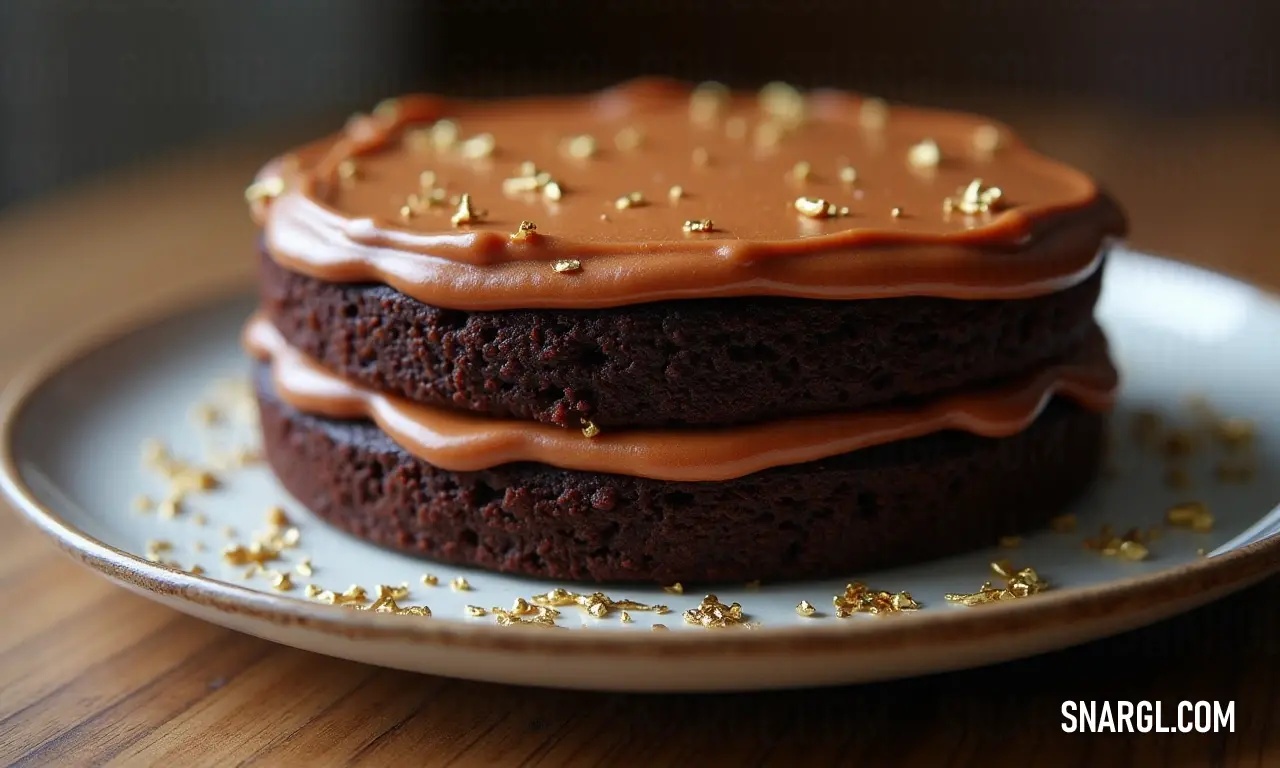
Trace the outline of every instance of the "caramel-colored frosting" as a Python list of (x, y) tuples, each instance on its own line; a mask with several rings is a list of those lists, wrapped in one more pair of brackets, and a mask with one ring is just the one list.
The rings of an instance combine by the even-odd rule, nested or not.
[(269, 321), (259, 315), (248, 322), (242, 335), (246, 349), (258, 359), (270, 361), (277, 395), (303, 413), (338, 419), (363, 418), (372, 420), (401, 448), (432, 465), (451, 471), (480, 470), (512, 462), (531, 461), (562, 468), (679, 481), (723, 481), (773, 467), (809, 462), (877, 445), (947, 430), (961, 430), (987, 437), (1008, 437), (1028, 428), (1055, 395), (1068, 397), (1098, 412), (1112, 406), (1118, 380), (1100, 333), (1077, 357), (1013, 382), (944, 396), (919, 404), (730, 427), (692, 430), (642, 430), (601, 433), (588, 439), (583, 433), (540, 423), (494, 419), (468, 412), (428, 407), (361, 387), (338, 377), (290, 346)]
[[(460, 102), (432, 96), (406, 96), (352, 119), (342, 132), (270, 163), (249, 191), (267, 250), (283, 267), (329, 282), (383, 282), (426, 303), (460, 309), (604, 307), (679, 298), (768, 295), (841, 300), (926, 295), (963, 299), (1023, 298), (1060, 290), (1085, 279), (1100, 264), (1100, 249), (1126, 229), (1123, 215), (1086, 175), (1027, 149), (1008, 129), (972, 115), (884, 105), (843, 92), (798, 93), (775, 87), (757, 98), (646, 78), (589, 96)], [(977, 180), (1003, 193), (988, 206), (962, 194)], [(547, 175), (519, 180), (526, 161)], [(515, 235), (526, 220), (537, 230)]]

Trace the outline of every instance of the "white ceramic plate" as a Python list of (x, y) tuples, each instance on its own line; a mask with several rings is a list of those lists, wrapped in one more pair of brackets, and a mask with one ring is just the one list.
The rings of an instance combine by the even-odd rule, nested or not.
[[(57, 355), (11, 385), (4, 398), (3, 488), (16, 507), (63, 549), (110, 579), (178, 610), (258, 636), (317, 652), (397, 668), (499, 682), (616, 690), (724, 690), (831, 684), (882, 679), (978, 665), (1034, 654), (1130, 629), (1200, 605), (1266, 577), (1280, 565), (1280, 474), (1273, 471), (1280, 461), (1280, 301), (1220, 275), (1152, 257), (1120, 251), (1111, 259), (1100, 311), (1124, 378), (1124, 392), (1113, 425), (1116, 475), (1078, 504), (1079, 532), (1033, 534), (1016, 549), (993, 549), (922, 565), (787, 585), (692, 587), (681, 597), (653, 589), (607, 590), (612, 596), (668, 604), (673, 612), (662, 616), (632, 611), (632, 624), (562, 608), (561, 631), (496, 626), (493, 617), (468, 618), (465, 606), (503, 607), (555, 586), (591, 591), (588, 585), (559, 585), (427, 563), (365, 545), (328, 528), (287, 497), (262, 465), (231, 472), (222, 489), (194, 498), (185, 514), (171, 521), (131, 509), (138, 494), (163, 495), (164, 483), (141, 466), (140, 447), (146, 438), (160, 438), (184, 458), (204, 456), (211, 431), (194, 426), (189, 414), (217, 379), (245, 377), (247, 366), (237, 341), (241, 324), (252, 308), (246, 298), (170, 317), (127, 334)], [(411, 604), (429, 604), (433, 618), (376, 614), (308, 602), (300, 589), (282, 595), (261, 577), (247, 581), (219, 556), (228, 524), (245, 536), (264, 527), (264, 510), (281, 503), (301, 530), (301, 543), (289, 562), (308, 554), (315, 565), (314, 577), (293, 579), (333, 588), (409, 583)], [(1257, 427), (1254, 480), (1225, 485), (1214, 478), (1219, 449), (1205, 444), (1189, 460), (1193, 489), (1177, 493), (1165, 486), (1163, 459), (1135, 448), (1125, 429), (1137, 409), (1156, 409), (1174, 420), (1191, 418), (1185, 399), (1197, 392), (1222, 412), (1249, 417)], [(1160, 523), (1169, 504), (1192, 498), (1208, 502), (1218, 521), (1208, 534), (1174, 529), (1150, 544), (1151, 559), (1135, 563), (1087, 551), (1081, 539), (1107, 522), (1118, 531)], [(944, 592), (972, 592), (989, 577), (988, 562), (1003, 557), (1034, 567), (1053, 584), (1053, 590), (1025, 599), (972, 608), (947, 603)], [(910, 591), (925, 607), (910, 615), (834, 617), (831, 600), (849, 580), (880, 589)], [(684, 624), (680, 614), (712, 589), (724, 602), (739, 601), (757, 629), (715, 630)], [(205, 577), (149, 563), (142, 555), (152, 538), (173, 542), (171, 557), (184, 567), (201, 564)], [(819, 616), (805, 619), (794, 610), (801, 599), (818, 606)], [(475, 589), (454, 593), (446, 584), (463, 575)], [(424, 587), (418, 579), (427, 571), (441, 576), (439, 587)], [(673, 631), (649, 631), (656, 620)]]

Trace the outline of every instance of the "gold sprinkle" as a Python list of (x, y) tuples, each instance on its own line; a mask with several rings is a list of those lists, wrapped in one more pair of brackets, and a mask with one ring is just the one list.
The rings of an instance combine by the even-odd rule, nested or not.
[(1253, 478), (1255, 470), (1251, 464), (1228, 460), (1222, 460), (1215, 467), (1215, 476), (1218, 481), (1225, 484), (1241, 484), (1249, 482)]
[(616, 199), (614, 203), (615, 208), (619, 210), (624, 210), (630, 208), (639, 207), (647, 205), (647, 201), (641, 192), (637, 191), (633, 191)]
[(582, 423), (582, 434), (588, 438), (593, 438), (599, 435), (601, 430), (591, 421), (584, 419)]
[(696, 147), (692, 153), (692, 161), (695, 166), (704, 167), (708, 165), (710, 161), (710, 157), (707, 149), (703, 147)]
[(553, 262), (552, 266), (554, 271), (558, 273), (564, 273), (575, 272), (581, 270), (581, 264), (580, 260), (574, 259), (564, 259)]
[(460, 133), (459, 125), (451, 120), (446, 119), (435, 122), (429, 129), (429, 136), (431, 144), (438, 150), (450, 149), (457, 143)]
[(974, 149), (982, 155), (989, 155), (999, 148), (1002, 141), (1001, 132), (995, 125), (985, 124), (975, 129), (972, 137)]
[(398, 213), (401, 219), (407, 221), (413, 217), (414, 213), (414, 208), (409, 204), (400, 206)]
[(775, 147), (780, 141), (783, 134), (783, 130), (782, 126), (775, 122), (767, 121), (757, 125), (754, 134), (754, 142), (758, 149), (767, 149)]
[(290, 525), (290, 521), (284, 509), (279, 506), (272, 506), (267, 510), (266, 517), (267, 523), (272, 526), (283, 527)]
[(1207, 556), (1205, 548), (1198, 548), (1194, 551), (1198, 557), (1205, 557)]
[(465, 608), (465, 612), (468, 616), (475, 617), (482, 617), (487, 615), (487, 611), (481, 607), (473, 605), (467, 605)]
[(1197, 501), (1192, 501), (1177, 504), (1169, 508), (1166, 513), (1166, 522), (1171, 526), (1191, 529), (1200, 532), (1212, 531), (1215, 520), (1205, 503)]
[(463, 577), (456, 577), (450, 582), (450, 586), (453, 591), (470, 591), (472, 588), (468, 581)]
[(496, 142), (494, 136), (489, 133), (481, 133), (462, 142), (460, 153), (465, 159), (483, 159), (491, 156), (496, 148)]
[(728, 605), (722, 603), (713, 593), (705, 596), (699, 606), (684, 612), (683, 618), (686, 623), (697, 625), (710, 629), (728, 628), (743, 625), (745, 621), (745, 615), (740, 604), (735, 602)]
[(322, 594), (325, 591), (316, 584), (307, 584), (305, 588), (305, 595), (309, 598), (316, 598)]
[(706, 233), (714, 230), (714, 222), (710, 219), (702, 219), (700, 220), (686, 220), (683, 225), (683, 231), (687, 233)]
[(683, 586), (679, 581), (669, 586), (662, 587), (663, 591), (669, 594), (681, 595), (685, 592)]
[(620, 622), (622, 623), (632, 623), (633, 619), (627, 611), (621, 611)]
[(512, 195), (539, 191), (542, 186), (534, 176), (518, 176), (505, 179), (503, 183), (503, 191), (505, 195)]
[(273, 199), (281, 195), (285, 190), (285, 183), (283, 177), (273, 176), (256, 181), (248, 186), (245, 191), (245, 200), (250, 203)]
[(859, 122), (864, 128), (873, 129), (880, 129), (887, 123), (889, 112), (889, 106), (883, 99), (873, 97), (862, 100), (859, 111)]
[(651, 625), (651, 631), (658, 632), (665, 631), (669, 631), (669, 629), (666, 625), (659, 623)]
[(804, 182), (809, 180), (812, 174), (812, 167), (810, 163), (806, 161), (799, 161), (794, 165), (789, 174), (792, 179), (799, 182)]
[(168, 519), (174, 519), (182, 512), (181, 500), (175, 496), (171, 496), (162, 500), (157, 508), (158, 513), (161, 518)]
[(903, 209), (900, 207), (895, 207), (890, 210), (891, 217), (896, 219), (903, 217)]
[(632, 151), (639, 148), (643, 140), (642, 134), (637, 128), (631, 127), (625, 127), (618, 131), (614, 138), (615, 146), (622, 151)]
[(288, 572), (280, 572), (275, 574), (271, 583), (272, 587), (278, 591), (290, 591), (294, 589), (294, 585)]
[(511, 236), (512, 240), (522, 241), (531, 239), (536, 233), (537, 226), (533, 221), (521, 221), (516, 231)]
[[(532, 596), (533, 603), (545, 610), (575, 605), (585, 610), (590, 615), (596, 618), (603, 618), (615, 611), (639, 611), (663, 614), (669, 611), (668, 606), (656, 604), (650, 605), (626, 599), (616, 600), (601, 592), (588, 593), (576, 593), (560, 588), (555, 588), (547, 593)], [(527, 604), (518, 602), (512, 611), (518, 613), (522, 607), (527, 610), (533, 608)], [(552, 611), (552, 618), (559, 613)]]
[(462, 194), (456, 211), (451, 218), (452, 225), (456, 227), (469, 224), (477, 223), (483, 217), (484, 213), (473, 208), (470, 194)]
[(814, 616), (816, 612), (816, 608), (810, 603), (808, 601), (802, 600), (795, 608), (797, 614), (806, 617), (810, 617)]
[(310, 558), (303, 558), (296, 564), (295, 569), (299, 575), (308, 577), (312, 576), (314, 571)]
[(545, 198), (551, 201), (558, 201), (562, 199), (563, 193), (561, 186), (555, 181), (550, 181), (542, 186), (542, 193)]
[(918, 610), (921, 606), (908, 592), (891, 593), (886, 591), (873, 590), (861, 583), (847, 584), (843, 595), (834, 595), (832, 601), (835, 608), (837, 618), (847, 618), (856, 613), (866, 613), (880, 615)]
[(908, 162), (911, 167), (918, 169), (929, 169), (936, 168), (941, 160), (940, 148), (933, 139), (924, 139), (910, 148), (908, 155)]
[(851, 185), (857, 182), (858, 178), (858, 174), (857, 169), (850, 165), (842, 165), (838, 171), (838, 179), (844, 184)]
[(999, 211), (1003, 208), (1003, 191), (998, 187), (992, 187), (984, 185), (983, 180), (975, 178), (960, 192), (958, 198), (947, 198), (944, 202), (944, 212), (957, 210), (966, 215), (975, 215)]
[(740, 140), (746, 137), (747, 133), (747, 122), (745, 118), (739, 116), (729, 118), (725, 124), (725, 131), (728, 138), (735, 140)]
[(202, 575), (206, 572), (204, 568), (198, 564), (193, 564), (188, 572), (193, 575)]
[(1132, 561), (1138, 561), (1145, 560), (1149, 557), (1150, 553), (1147, 547), (1136, 541), (1128, 540), (1121, 543), (1118, 548), (1120, 557)]
[(1049, 583), (1040, 577), (1034, 569), (1029, 567), (1014, 571), (1012, 564), (1006, 561), (991, 564), (992, 570), (1006, 583), (1003, 588), (994, 587), (989, 581), (984, 583), (976, 593), (950, 593), (943, 596), (947, 601), (959, 603), (966, 606), (975, 606), (1010, 599), (1025, 598), (1049, 589)]
[(153, 539), (146, 542), (146, 550), (150, 552), (163, 553), (169, 552), (173, 550), (173, 546), (172, 543), (166, 540), (157, 540)]
[(1078, 522), (1077, 517), (1073, 514), (1068, 513), (1053, 517), (1050, 521), (1050, 526), (1053, 531), (1060, 533), (1069, 533), (1076, 530)]
[(800, 197), (794, 201), (793, 206), (798, 213), (809, 218), (820, 219), (848, 215), (848, 208), (839, 207), (822, 198)]
[(758, 99), (761, 110), (779, 122), (786, 127), (793, 127), (804, 121), (805, 105), (805, 97), (798, 89), (784, 82), (775, 81), (767, 84), (761, 89)]
[(561, 151), (572, 158), (581, 160), (593, 157), (597, 151), (597, 143), (593, 136), (586, 134), (566, 138), (561, 145)]
[(683, 197), (684, 193), (682, 186), (678, 185), (673, 185), (668, 191), (668, 198), (671, 203), (676, 203)]
[(691, 92), (689, 108), (691, 120), (698, 123), (708, 123), (713, 121), (717, 118), (728, 103), (730, 95), (729, 90), (726, 86), (718, 82), (709, 81), (700, 84)]
[(423, 574), (420, 578), (421, 584), (428, 586), (438, 586), (439, 581), (437, 576), (430, 574)]
[(434, 171), (426, 170), (419, 174), (419, 182), (420, 190), (424, 192), (429, 192), (435, 189), (437, 179), (437, 175)]
[(351, 181), (356, 179), (358, 175), (358, 167), (355, 161), (351, 159), (345, 159), (338, 164), (337, 171), (340, 178), (345, 181)]
[(133, 509), (139, 512), (150, 512), (154, 507), (154, 502), (149, 496), (143, 495), (139, 495), (134, 498), (132, 503)]
[(1216, 423), (1214, 428), (1215, 436), (1226, 449), (1232, 451), (1247, 447), (1252, 444), (1256, 432), (1254, 424), (1249, 420), (1238, 417), (1231, 417), (1220, 420)]

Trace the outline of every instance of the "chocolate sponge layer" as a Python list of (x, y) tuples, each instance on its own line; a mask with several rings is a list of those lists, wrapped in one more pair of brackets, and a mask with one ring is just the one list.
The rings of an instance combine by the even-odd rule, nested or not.
[(577, 428), (587, 418), (602, 428), (739, 423), (856, 409), (953, 390), (1029, 371), (1069, 352), (1091, 331), (1102, 272), (1065, 291), (1025, 300), (965, 301), (921, 297), (842, 302), (763, 297), (674, 301), (598, 310), (526, 310), (467, 312), (431, 307), (385, 286), (329, 284), (285, 270), (263, 254), (261, 269), (261, 306), (291, 345), (353, 381), (416, 401)]
[(266, 366), (258, 365), (256, 376), (267, 460), (285, 487), (314, 513), (344, 531), (377, 544), (444, 562), (563, 581), (690, 583), (856, 576), (869, 569), (946, 555), (993, 544), (1000, 537), (1041, 525), (1085, 489), (1098, 470), (1104, 416), (1056, 399), (1027, 431), (1005, 439), (989, 439), (958, 432), (945, 432), (863, 450), (820, 461), (771, 469), (726, 482), (673, 482), (561, 469), (533, 463), (509, 464), (478, 472), (454, 472), (436, 468), (404, 452), (371, 422), (329, 420), (300, 413), (277, 398)]

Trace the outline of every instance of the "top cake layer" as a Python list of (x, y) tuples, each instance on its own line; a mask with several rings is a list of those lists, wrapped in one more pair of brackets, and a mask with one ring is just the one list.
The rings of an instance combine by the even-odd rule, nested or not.
[(331, 282), (381, 282), (428, 304), (456, 309), (585, 308), (627, 305), (665, 299), (765, 295), (836, 299), (930, 296), (963, 299), (1026, 298), (1062, 290), (1087, 278), (1098, 265), (1100, 245), (1126, 226), (1118, 208), (1087, 176), (1025, 148), (1007, 129), (976, 116), (902, 107), (838, 92), (801, 93), (777, 84), (755, 94), (733, 94), (711, 85), (693, 89), (663, 80), (641, 80), (590, 96), (473, 102), (417, 95), (392, 101), (350, 121), (344, 131), (269, 164), (248, 192), (272, 258), (290, 270)]

